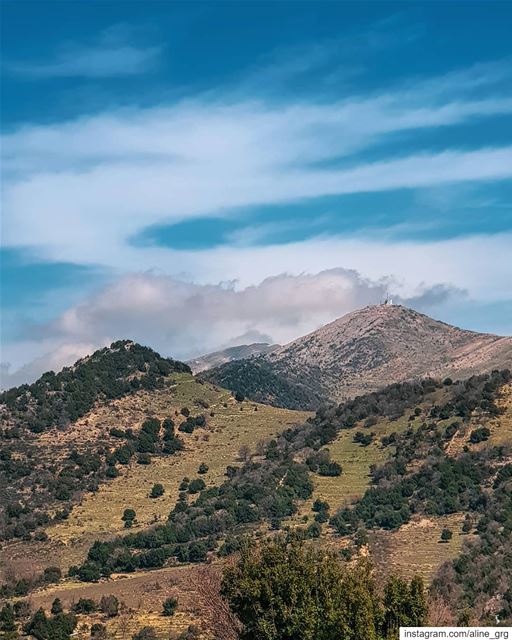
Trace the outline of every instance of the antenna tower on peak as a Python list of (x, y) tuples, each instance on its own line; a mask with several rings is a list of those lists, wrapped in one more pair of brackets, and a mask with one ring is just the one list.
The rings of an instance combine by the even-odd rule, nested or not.
[(393, 305), (393, 301), (389, 294), (389, 289), (386, 293), (386, 296), (383, 304), (386, 306), (391, 306)]

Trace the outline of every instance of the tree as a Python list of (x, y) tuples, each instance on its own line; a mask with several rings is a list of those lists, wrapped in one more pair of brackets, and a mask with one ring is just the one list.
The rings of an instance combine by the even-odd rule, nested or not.
[(153, 486), (150, 493), (150, 498), (157, 498), (163, 495), (164, 493), (164, 488), (162, 484), (158, 483), (157, 483), (153, 485)]
[(257, 545), (245, 546), (237, 562), (225, 569), (222, 584), (222, 593), (227, 599), (232, 610), (238, 617), (242, 625), (241, 639), (246, 640), (287, 640), (293, 638), (304, 640), (376, 640), (378, 636), (378, 601), (375, 587), (368, 564), (363, 563), (352, 569), (345, 567), (335, 553), (323, 550), (316, 550), (293, 538), (289, 543), (283, 536)]
[(222, 574), (219, 566), (209, 565), (200, 565), (193, 575), (188, 574), (185, 579), (188, 589), (194, 593), (195, 604), (201, 612), (201, 616), (214, 637), (220, 640), (240, 640), (240, 622), (230, 608), (228, 601), (221, 594), (221, 586)]
[(63, 612), (63, 608), (61, 600), (57, 596), (54, 600), (51, 607), (51, 612), (53, 615), (57, 615)]
[(123, 511), (122, 521), (124, 521), (124, 527), (126, 528), (130, 528), (132, 527), (136, 517), (136, 512), (132, 508), (128, 508)]
[(471, 532), (472, 528), (472, 524), (471, 515), (470, 517), (467, 513), (462, 527), (462, 532), (466, 534)]
[(101, 572), (99, 566), (94, 562), (85, 562), (78, 570), (78, 577), (81, 581), (90, 582), (97, 582), (101, 576)]
[(0, 611), (0, 631), (8, 632), (12, 632), (16, 630), (16, 627), (14, 613), (12, 606), (10, 604), (6, 604)]
[(31, 611), (31, 605), (29, 601), (25, 600), (18, 600), (13, 604), (14, 613), (16, 618), (22, 618), (20, 619), (26, 618), (30, 615)]
[(207, 464), (203, 462), (199, 465), (198, 472), (199, 474), (203, 474), (207, 473), (209, 468)]
[(192, 494), (198, 493), (198, 492), (203, 490), (206, 486), (205, 481), (200, 478), (196, 478), (198, 479), (194, 479), (189, 483), (188, 488), (188, 492)]
[(422, 626), (425, 622), (428, 609), (423, 581), (418, 577), (414, 577), (409, 584), (400, 578), (391, 576), (385, 586), (383, 602), (384, 606), (384, 612), (383, 631), (386, 638), (398, 638), (398, 631), (401, 626)]
[(443, 542), (448, 542), (452, 539), (453, 535), (452, 531), (447, 528), (444, 528), (441, 533), (440, 540)]
[(173, 616), (176, 611), (178, 604), (178, 600), (173, 597), (169, 597), (164, 600), (162, 607), (162, 615), (169, 617)]
[(96, 602), (92, 599), (88, 598), (80, 598), (72, 607), (74, 612), (80, 614), (86, 614), (93, 613), (97, 608)]

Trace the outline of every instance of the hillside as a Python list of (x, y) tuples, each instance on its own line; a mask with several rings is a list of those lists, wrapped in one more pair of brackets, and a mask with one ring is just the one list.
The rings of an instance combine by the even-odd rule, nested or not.
[[(122, 602), (121, 614), (109, 620), (98, 614), (80, 616), (81, 624), (106, 623), (111, 634), (120, 640), (148, 623), (162, 640), (198, 621), (208, 626), (201, 604), (202, 565), (221, 567), (225, 556), (237, 550), (247, 536), (254, 540), (280, 531), (332, 549), (348, 560), (368, 555), (384, 577), (389, 571), (408, 577), (417, 572), (430, 582), (456, 618), (469, 605), (478, 621), (486, 621), (491, 610), (506, 620), (512, 616), (508, 603), (512, 595), (500, 576), (511, 566), (512, 389), (509, 371), (472, 377), (465, 381), (433, 379), (396, 384), (337, 405), (321, 407), (315, 415), (254, 403), (192, 376), (185, 365), (159, 357), (155, 352), (126, 341), (101, 351), (54, 376), (51, 387), (47, 375), (32, 386), (9, 391), (4, 397), (0, 477), (7, 499), (3, 504), (0, 599), (29, 597), (34, 606), (49, 608), (56, 596), (69, 608), (80, 599), (114, 595)], [(72, 421), (62, 408), (65, 394), (85, 383), (91, 406)], [(178, 612), (170, 622), (159, 613), (162, 601), (170, 595), (179, 599)]]
[(431, 376), (463, 379), (475, 374), (505, 367), (512, 361), (512, 338), (480, 333), (459, 329), (399, 305), (374, 305), (351, 313), (309, 334), (259, 357), (225, 364), (204, 373), (203, 378), (256, 400), (290, 408), (311, 409), (318, 407), (323, 401), (339, 401), (373, 391), (391, 383)]
[(279, 347), (279, 345), (273, 345), (265, 343), (251, 343), (253, 344), (235, 346), (201, 356), (187, 362), (194, 374), (208, 370), (236, 360), (244, 360), (256, 356), (269, 353)]
[(282, 529), (340, 550), (347, 559), (369, 553), (384, 574), (392, 569), (410, 575), (411, 569), (434, 581), (436, 591), (457, 615), (470, 605), (476, 620), (485, 621), (493, 611), (504, 621), (512, 617), (510, 585), (503, 579), (511, 565), (512, 508), (511, 401), (510, 371), (502, 371), (456, 383), (425, 380), (420, 383), (394, 385), (335, 407), (323, 409), (301, 426), (286, 430), (252, 453), (243, 465), (231, 470), (220, 484), (205, 488), (196, 497), (184, 488), (166, 522), (108, 542), (97, 541), (89, 550), (87, 562), (72, 572), (85, 581), (95, 581), (115, 573), (132, 574), (137, 571), (200, 563), (236, 550), (245, 535), (262, 536)]
[[(185, 477), (191, 499), (204, 487), (211, 488), (224, 481), (226, 470), (241, 466), (251, 450), (258, 449), (281, 432), (304, 422), (309, 414), (236, 400), (231, 393), (194, 379), (186, 365), (163, 358), (151, 350), (124, 340), (96, 353), (60, 373), (45, 375), (33, 385), (11, 390), (3, 396), (0, 467), (0, 601), (0, 609), (6, 594), (30, 595), (34, 607), (42, 605), (48, 609), (57, 595), (68, 608), (80, 597), (100, 597), (115, 594), (122, 604), (122, 612), (108, 627), (118, 639), (126, 636), (125, 625), (132, 633), (149, 622), (169, 638), (169, 621), (157, 612), (164, 597), (179, 590), (180, 610), (173, 618), (171, 627), (175, 632), (185, 631), (197, 618), (197, 598), (187, 596), (191, 574), (185, 566), (158, 576), (138, 574), (133, 582), (109, 582), (92, 589), (67, 581), (54, 586), (49, 575), (66, 575), (70, 566), (82, 563), (93, 540), (136, 533), (165, 520), (177, 502)], [(72, 390), (80, 379), (88, 381), (94, 403), (76, 419), (64, 419), (59, 394)], [(136, 518), (127, 529), (122, 518), (126, 508), (134, 509)], [(56, 414), (56, 421), (47, 420), (43, 430), (34, 427), (50, 410)], [(151, 499), (152, 488), (161, 483), (164, 494)], [(128, 388), (124, 382), (137, 378), (140, 382)], [(105, 381), (118, 380), (112, 388)], [(48, 378), (56, 389), (49, 389)]]

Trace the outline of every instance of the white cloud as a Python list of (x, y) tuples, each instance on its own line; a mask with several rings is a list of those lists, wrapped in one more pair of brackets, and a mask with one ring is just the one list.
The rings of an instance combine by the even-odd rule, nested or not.
[(35, 79), (50, 78), (67, 78), (71, 77), (86, 78), (107, 78), (117, 76), (128, 76), (144, 73), (154, 68), (161, 53), (161, 47), (153, 46), (140, 46), (130, 43), (132, 34), (131, 30), (122, 25), (116, 25), (102, 32), (98, 40), (88, 44), (72, 43), (62, 46), (51, 60), (42, 63), (24, 62), (11, 62), (4, 65), (7, 71)]
[[(357, 308), (382, 301), (389, 286), (393, 286), (392, 279), (376, 281), (365, 279), (358, 272), (342, 269), (331, 269), (316, 274), (284, 275), (267, 278), (257, 285), (237, 288), (232, 284), (203, 285), (185, 282), (169, 276), (143, 274), (123, 277), (96, 295), (69, 309), (53, 322), (36, 330), (38, 341), (36, 347), (39, 351), (50, 350), (13, 373), (4, 371), (4, 386), (34, 378), (49, 368), (57, 369), (96, 347), (102, 346), (113, 340), (128, 337), (155, 348), (164, 354), (183, 359), (265, 335), (271, 341), (285, 343)], [(447, 300), (462, 294), (450, 286), (418, 287), (414, 296), (404, 302), (421, 309), (432, 309)]]
[(230, 215), (233, 209), (254, 205), (291, 202), (320, 196), (506, 179), (512, 177), (512, 147), (416, 152), (398, 156), (395, 144), (381, 160), (373, 162), (350, 157), (377, 143), (385, 143), (391, 134), (460, 124), (479, 118), (512, 112), (512, 99), (489, 94), (484, 100), (465, 100), (446, 91), (446, 78), (440, 78), (437, 90), (432, 79), (429, 98), (424, 83), (419, 83), (417, 95), (411, 87), (368, 97), (359, 96), (332, 103), (235, 101), (219, 93), (206, 95), (168, 107), (116, 111), (49, 126), (25, 126), (3, 138), (4, 174), (4, 241), (7, 245), (36, 247), (44, 258), (85, 263), (95, 262), (126, 269), (134, 262), (128, 239), (149, 225), (208, 215)]

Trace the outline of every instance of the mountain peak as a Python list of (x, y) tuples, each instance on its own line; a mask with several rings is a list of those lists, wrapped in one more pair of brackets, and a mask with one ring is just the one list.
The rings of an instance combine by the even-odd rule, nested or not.
[[(302, 388), (306, 400), (299, 408), (308, 408), (320, 399), (339, 401), (379, 389), (390, 383), (416, 379), (424, 376), (462, 378), (481, 372), (507, 367), (512, 360), (512, 338), (464, 330), (442, 322), (402, 305), (382, 304), (370, 306), (351, 312), (312, 332), (266, 354), (244, 368), (243, 375), (251, 379), (251, 390), (257, 381), (267, 375), (286, 379), (287, 383)], [(236, 378), (242, 374), (237, 369), (237, 362), (213, 370), (210, 378), (221, 385), (234, 380), (238, 386), (237, 391), (244, 392)], [(266, 367), (266, 373), (253, 371), (254, 367)], [(261, 396), (256, 393), (257, 398), (272, 401), (268, 394)]]

